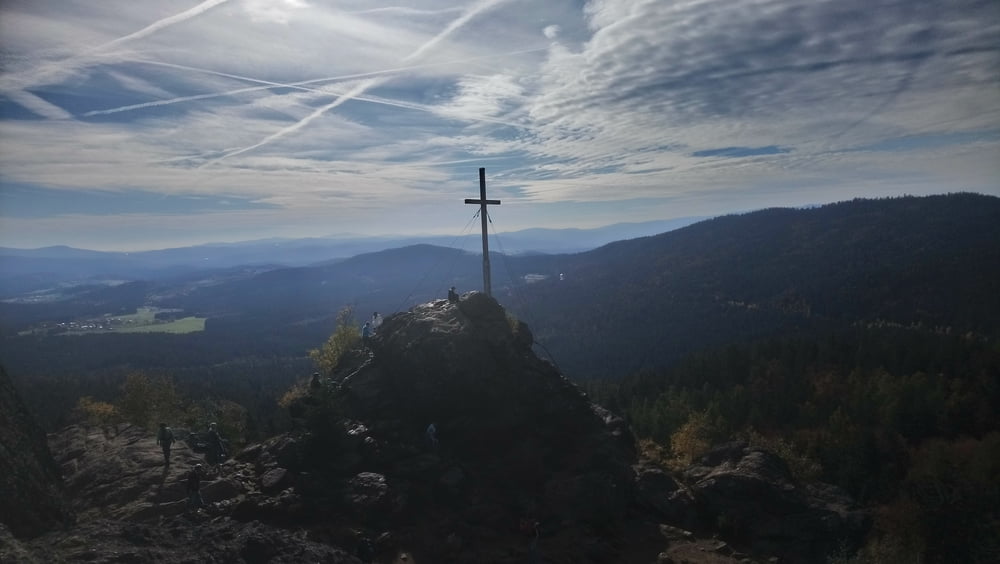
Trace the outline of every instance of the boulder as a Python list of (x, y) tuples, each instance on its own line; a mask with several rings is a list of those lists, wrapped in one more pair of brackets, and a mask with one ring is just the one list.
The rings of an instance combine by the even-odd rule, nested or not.
[(393, 511), (394, 497), (385, 476), (381, 474), (370, 472), (361, 472), (349, 480), (346, 496), (347, 503), (352, 512), (363, 520), (368, 521), (383, 519)]
[(231, 499), (245, 493), (245, 489), (239, 481), (229, 478), (222, 478), (204, 483), (203, 482), (201, 489), (202, 496), (205, 502), (209, 503)]
[(289, 471), (280, 467), (269, 470), (260, 477), (260, 484), (261, 490), (265, 493), (275, 493), (284, 489), (292, 485), (292, 476)]
[(698, 526), (696, 504), (693, 496), (674, 479), (671, 475), (661, 468), (650, 465), (637, 465), (635, 469), (636, 477), (635, 499), (637, 504), (653, 511), (665, 521), (683, 527), (694, 527)]
[(780, 555), (786, 562), (810, 562), (821, 561), (837, 550), (852, 549), (858, 547), (868, 525), (868, 516), (843, 492), (833, 486), (801, 486), (795, 481), (783, 460), (773, 453), (738, 442), (716, 447), (685, 470), (684, 477), (695, 497), (700, 513), (730, 538), (749, 546), (756, 552)]

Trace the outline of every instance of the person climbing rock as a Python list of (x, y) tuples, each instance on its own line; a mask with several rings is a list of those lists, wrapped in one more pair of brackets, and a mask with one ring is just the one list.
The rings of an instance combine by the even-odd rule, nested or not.
[(170, 459), (171, 447), (174, 441), (172, 429), (161, 422), (159, 425), (159, 429), (157, 435), (157, 445), (161, 446), (163, 453), (165, 463), (165, 467), (170, 465)]
[(209, 430), (207, 436), (207, 441), (206, 460), (213, 468), (218, 464), (225, 460), (227, 454), (224, 441), (217, 430), (217, 424), (213, 422), (209, 426)]
[(200, 492), (202, 464), (196, 464), (185, 477), (185, 484), (188, 497), (187, 506), (188, 509), (198, 509), (204, 507), (204, 502)]

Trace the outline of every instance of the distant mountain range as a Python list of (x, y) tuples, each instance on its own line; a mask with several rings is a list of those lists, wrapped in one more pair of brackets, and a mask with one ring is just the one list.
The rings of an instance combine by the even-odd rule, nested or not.
[[(536, 334), (567, 370), (577, 375), (600, 376), (668, 364), (691, 352), (739, 341), (872, 324), (889, 324), (997, 339), (1000, 329), (1000, 198), (971, 194), (858, 200), (808, 209), (773, 209), (712, 219), (661, 235), (613, 243), (591, 251), (561, 258), (558, 267), (537, 262), (527, 268), (552, 275), (546, 282), (527, 287), (525, 306), (513, 308), (524, 313)], [(564, 280), (557, 281), (556, 272), (563, 273)]]
[[(366, 253), (421, 244), (476, 250), (479, 246), (480, 235), (478, 231), (457, 236), (370, 237), (346, 236), (323, 238), (286, 239), (267, 239), (234, 243), (220, 243), (178, 248), (137, 252), (103, 252), (60, 246), (31, 249), (0, 248), (0, 298), (7, 298), (61, 284), (98, 283), (102, 280), (163, 280), (211, 270), (248, 266), (272, 268), (302, 266), (339, 260)], [(494, 245), (507, 254), (560, 253), (586, 251), (614, 241), (650, 235), (683, 227), (704, 219), (691, 217), (639, 223), (623, 223), (592, 229), (531, 229), (494, 235)]]
[[(641, 368), (661, 366), (704, 348), (772, 336), (879, 322), (997, 337), (1000, 307), (1000, 198), (969, 193), (943, 196), (859, 200), (805, 209), (773, 209), (712, 219), (653, 236), (615, 242), (581, 253), (504, 255), (491, 253), (494, 295), (510, 312), (528, 322), (539, 342), (567, 374), (578, 378), (625, 374)], [(482, 288), (482, 256), (460, 249), (421, 244), (363, 254), (310, 266), (218, 269), (209, 273), (172, 271), (172, 277), (107, 286), (82, 287), (54, 302), (0, 304), (0, 319), (8, 336), (40, 321), (154, 305), (208, 318), (205, 332), (156, 340), (156, 336), (102, 335), (68, 338), (6, 337), (0, 354), (11, 370), (61, 370), (65, 367), (44, 365), (53, 358), (85, 358), (90, 369), (107, 369), (120, 362), (117, 347), (130, 347), (130, 366), (191, 367), (245, 356), (300, 357), (330, 334), (337, 310), (351, 304), (361, 320), (376, 310), (386, 315), (443, 295), (452, 284), (461, 292)], [(133, 344), (140, 342), (154, 351), (145, 361)], [(516, 237), (502, 236), (510, 254)]]

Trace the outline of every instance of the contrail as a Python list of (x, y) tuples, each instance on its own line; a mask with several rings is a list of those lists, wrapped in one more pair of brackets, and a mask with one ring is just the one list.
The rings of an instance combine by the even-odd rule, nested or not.
[(421, 56), (428, 50), (432, 48), (449, 35), (467, 23), (477, 15), (509, 0), (484, 0), (470, 10), (451, 22), (444, 30), (421, 46), (408, 56), (403, 59), (404, 62), (415, 59)]
[[(537, 47), (529, 49), (518, 50), (502, 53), (434, 63), (429, 63), (405, 66), (369, 72), (319, 78), (289, 83), (281, 83), (189, 66), (150, 60), (136, 60), (131, 62), (161, 66), (215, 75), (265, 85), (242, 88), (219, 92), (185, 96), (128, 105), (101, 110), (94, 110), (81, 114), (85, 117), (111, 114), (179, 103), (234, 95), (277, 88), (290, 88), (315, 92), (321, 91), (304, 87), (308, 85), (329, 82), (333, 82), (391, 74), (395, 74), (418, 69), (474, 62), (480, 60), (543, 51), (549, 47)], [(375, 101), (366, 98), (364, 101)]]
[(204, 2), (183, 12), (159, 20), (149, 25), (142, 29), (104, 44), (96, 48), (96, 50), (102, 50), (126, 42), (145, 37), (165, 28), (187, 20), (197, 16), (229, 0), (205, 0)]
[[(365, 81), (350, 91), (342, 95), (329, 104), (318, 109), (298, 122), (271, 135), (254, 145), (227, 153), (205, 164), (201, 168), (217, 163), (225, 159), (260, 147), (300, 129), (327, 111), (336, 107), (353, 98), (361, 95), (370, 88), (387, 81), (388, 78), (376, 78)], [(402, 59), (403, 63), (417, 58), (479, 14), (509, 0), (484, 0), (448, 25), (443, 31), (416, 49), (413, 53)]]
[[(104, 115), (183, 102), (277, 88), (287, 88), (327, 95), (341, 96), (345, 94), (327, 89), (312, 88), (302, 85), (326, 81), (345, 80), (361, 77), (370, 77), (413, 68), (443, 64), (452, 64), (465, 61), (454, 61), (424, 65), (416, 65), (383, 71), (375, 71), (337, 77), (329, 77), (291, 83), (281, 83), (182, 65), (149, 61), (138, 61), (146, 63), (212, 74), (266, 85), (249, 87), (222, 92), (194, 95), (130, 105), (104, 110), (93, 110), (82, 115), (86, 117)], [(428, 105), (389, 99), (383, 97), (358, 95), (353, 97), (354, 100), (436, 114), (438, 113), (434, 107)], [(491, 123), (512, 127), (524, 127), (519, 124), (492, 118), (466, 116), (458, 119)], [(537, 48), (498, 55), (490, 55), (466, 59), (466, 61), (547, 49), (545, 48)]]
[(256, 144), (229, 152), (215, 159), (204, 164), (197, 168), (204, 168), (227, 158), (253, 150), (290, 134), (304, 127), (327, 111), (336, 107), (350, 100), (376, 84), (387, 80), (376, 78), (367, 80), (348, 92), (338, 97), (332, 102), (315, 110), (307, 116), (294, 124), (276, 132)]
[[(343, 93), (334, 92), (327, 89), (320, 89), (301, 86), (302, 82), (286, 84), (272, 82), (245, 77), (246, 80), (268, 84), (267, 86), (248, 87), (220, 93), (211, 93), (174, 98), (169, 100), (154, 101), (105, 110), (93, 110), (82, 115), (86, 117), (110, 114), (203, 99), (276, 88), (288, 88), (321, 94), (341, 96)], [(354, 100), (435, 114), (438, 113), (433, 106), (378, 97), (360, 95), (362, 96), (354, 96)], [(479, 121), (514, 127), (524, 127), (516, 123), (486, 117), (467, 117), (457, 118), (467, 121)]]
[[(62, 74), (73, 72), (73, 64), (86, 65), (88, 60), (98, 56), (101, 52), (126, 42), (145, 37), (163, 29), (190, 19), (199, 15), (229, 0), (205, 0), (200, 4), (183, 12), (163, 18), (137, 31), (93, 48), (87, 49), (82, 52), (59, 61), (52, 61), (33, 68), (29, 73), (23, 73), (19, 76), (7, 77), (0, 89), (5, 90), (13, 97), (17, 96), (18, 91), (24, 91), (31, 86), (41, 84), (47, 81), (60, 79)], [(47, 117), (59, 114), (50, 110), (40, 114)], [(37, 111), (41, 107), (36, 104), (27, 107), (33, 111)], [(48, 104), (65, 112), (69, 118), (69, 113), (56, 106)]]

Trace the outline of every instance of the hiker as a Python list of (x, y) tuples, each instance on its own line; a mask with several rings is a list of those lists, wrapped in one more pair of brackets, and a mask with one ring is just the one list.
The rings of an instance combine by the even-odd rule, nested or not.
[(171, 428), (164, 423), (160, 422), (157, 437), (157, 445), (161, 446), (163, 453), (165, 463), (165, 467), (170, 465), (170, 457), (171, 447), (174, 441), (174, 437)]
[(370, 564), (372, 563), (376, 553), (375, 546), (372, 540), (366, 535), (359, 533), (355, 552), (355, 556), (365, 564)]
[(459, 301), (459, 297), (454, 286), (452, 286), (448, 292), (448, 301), (452, 303), (456, 303)]
[(426, 436), (429, 447), (433, 450), (437, 449), (438, 441), (436, 434), (436, 426), (433, 422), (429, 424), (426, 430)]
[(319, 372), (314, 372), (311, 379), (310, 384), (310, 390), (314, 392), (318, 390), (321, 386), (320, 376)]
[(207, 442), (206, 459), (208, 463), (214, 467), (225, 459), (227, 454), (224, 442), (217, 429), (217, 424), (213, 422), (209, 426), (209, 430), (207, 436)]
[(369, 341), (372, 333), (371, 328), (370, 322), (366, 322), (362, 328), (362, 341), (363, 351), (367, 351), (369, 346)]
[(378, 312), (374, 312), (372, 316), (371, 325), (373, 334), (376, 332), (383, 322), (383, 318)]
[(541, 561), (541, 556), (538, 548), (539, 532), (539, 527), (540, 523), (536, 521), (533, 524), (533, 538), (529, 546), (528, 559), (529, 564), (539, 564)]
[(200, 492), (201, 474), (202, 468), (202, 464), (196, 464), (192, 470), (185, 476), (186, 491), (188, 495), (187, 509), (197, 509), (205, 506), (204, 502)]
[(522, 534), (532, 536), (528, 551), (528, 564), (538, 564), (540, 561), (540, 553), (538, 547), (538, 542), (540, 534), (539, 529), (540, 523), (534, 519), (522, 518), (519, 527)]

